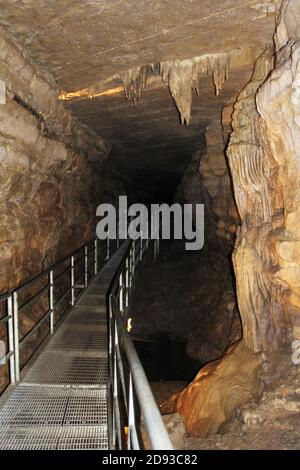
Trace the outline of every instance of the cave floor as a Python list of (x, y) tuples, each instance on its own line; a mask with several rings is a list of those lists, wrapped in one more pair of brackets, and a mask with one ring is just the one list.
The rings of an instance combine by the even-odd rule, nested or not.
[(300, 370), (290, 363), (290, 358), (287, 357), (285, 361), (286, 368), (281, 371), (276, 388), (263, 393), (260, 403), (252, 402), (242, 406), (238, 411), (234, 419), (228, 423), (221, 433), (212, 435), (206, 438), (186, 438), (185, 449), (194, 450), (298, 450), (300, 447)]

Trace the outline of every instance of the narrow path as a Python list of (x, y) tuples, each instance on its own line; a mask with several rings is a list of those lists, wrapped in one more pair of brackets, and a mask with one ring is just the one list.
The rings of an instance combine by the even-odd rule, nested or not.
[(20, 383), (16, 386), (0, 412), (0, 449), (108, 449), (109, 442), (108, 409), (108, 396), (107, 392), (108, 378), (107, 295), (114, 275), (120, 264), (128, 246), (126, 241), (107, 263), (93, 280), (43, 349)]

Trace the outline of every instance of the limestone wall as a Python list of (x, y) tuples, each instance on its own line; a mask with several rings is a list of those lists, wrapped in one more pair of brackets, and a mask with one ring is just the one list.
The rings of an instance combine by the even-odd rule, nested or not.
[(300, 276), (299, 253), (300, 249), (299, 228), (299, 151), (300, 133), (299, 129), (300, 83), (300, 27), (295, 18), (299, 18), (300, 7), (298, 2), (284, 0), (275, 37), (276, 49), (276, 59), (273, 66), (272, 54), (266, 52), (258, 61), (252, 81), (240, 95), (236, 104), (233, 120), (233, 128), (228, 155), (234, 183), (236, 200), (242, 223), (233, 257), (236, 272), (239, 306), (244, 328), (244, 340), (251, 349), (257, 351), (270, 351), (279, 349), (284, 346), (290, 347), (293, 340), (300, 338), (299, 330), (300, 320)]
[(109, 152), (109, 146), (99, 137), (79, 124), (57, 99), (55, 87), (50, 78), (37, 71), (15, 46), (0, 33), (0, 79), (6, 83), (7, 93), (6, 104), (0, 105), (0, 211), (1, 215), (0, 236), (0, 292), (5, 292), (19, 285), (94, 236), (95, 208), (104, 197), (109, 199), (114, 190), (114, 184), (102, 165)]

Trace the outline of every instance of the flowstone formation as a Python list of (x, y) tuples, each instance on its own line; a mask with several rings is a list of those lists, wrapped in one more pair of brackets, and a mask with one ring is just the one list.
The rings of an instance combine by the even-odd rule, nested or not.
[(284, 1), (275, 36), (276, 52), (275, 65), (269, 74), (272, 64), (271, 59), (264, 58), (265, 75), (270, 75), (260, 88), (256, 96), (257, 111), (245, 111), (246, 96), (241, 96), (236, 107), (233, 123), (234, 130), (229, 150), (229, 160), (232, 171), (237, 204), (242, 221), (234, 255), (234, 262), (237, 281), (239, 305), (244, 327), (244, 340), (249, 347), (256, 351), (275, 351), (285, 346), (290, 347), (293, 341), (300, 338), (299, 329), (300, 320), (299, 261), (298, 253), (300, 248), (299, 233), (299, 185), (298, 144), (300, 137), (299, 125), (300, 29), (296, 18), (299, 18), (300, 6), (298, 2)]
[[(212, 432), (217, 432), (221, 425), (231, 417), (237, 407), (253, 398), (258, 396), (262, 389), (262, 381), (258, 379), (259, 369), (263, 362), (263, 357), (243, 339), (242, 342), (232, 347), (216, 366), (212, 363), (201, 370), (194, 380), (177, 398), (173, 397), (169, 405), (173, 402), (173, 409), (181, 413), (185, 421), (188, 433), (195, 436), (206, 436)], [(257, 112), (255, 106), (255, 93), (269, 72), (272, 62), (272, 54), (268, 51), (259, 58), (255, 66), (255, 70), (251, 81), (239, 96), (235, 108), (233, 119), (233, 134), (231, 138), (228, 152), (231, 166), (232, 146), (236, 152), (240, 145), (234, 146), (234, 139), (237, 120), (241, 118), (241, 122), (247, 124), (242, 126), (242, 132), (247, 133), (236, 137), (242, 146), (246, 145), (255, 153), (259, 147), (248, 145), (244, 138), (255, 135), (252, 127)], [(258, 269), (256, 265), (251, 264), (251, 268), (246, 264), (247, 273), (250, 277), (254, 269)], [(236, 200), (242, 194), (236, 185), (237, 181), (235, 179), (234, 186)], [(250, 159), (250, 168), (253, 169), (251, 156), (249, 152), (242, 162), (246, 165), (245, 158)], [(245, 319), (239, 305), (244, 330), (245, 328)], [(248, 283), (242, 284), (241, 280), (240, 288), (244, 287), (247, 293)], [(240, 217), (243, 224), (243, 219), (237, 202)], [(242, 370), (247, 373), (243, 379)], [(237, 273), (237, 284), (239, 281), (239, 273)], [(245, 257), (243, 264), (247, 261)], [(236, 379), (240, 374), (241, 378)]]
[(259, 397), (264, 386), (277, 379), (275, 355), (293, 350), (294, 341), (300, 338), (299, 266), (298, 253), (300, 249), (299, 232), (299, 179), (298, 150), (300, 139), (299, 125), (300, 29), (295, 18), (299, 18), (300, 4), (286, 0), (283, 3), (275, 38), (277, 60), (273, 61), (272, 50), (267, 49), (257, 61), (252, 79), (248, 85), (240, 94), (235, 105), (232, 124), (233, 128), (227, 153), (234, 187), (234, 193), (241, 224), (238, 230), (233, 257), (237, 286), (238, 303), (243, 325), (243, 340), (229, 350), (220, 362), (204, 368), (190, 385), (179, 395), (169, 402), (169, 408), (182, 413), (189, 434), (203, 436), (219, 430), (221, 425), (232, 416), (236, 408), (250, 399)]

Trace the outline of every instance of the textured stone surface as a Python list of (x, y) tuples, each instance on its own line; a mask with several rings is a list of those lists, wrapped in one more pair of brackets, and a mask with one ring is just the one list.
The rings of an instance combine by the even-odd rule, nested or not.
[[(154, 188), (160, 183), (162, 171), (168, 192), (174, 191), (181, 172), (187, 164), (189, 156), (198, 148), (199, 138), (211, 120), (215, 119), (221, 114), (224, 103), (231, 97), (237, 94), (250, 78), (254, 61), (264, 44), (271, 44), (274, 27), (276, 0), (258, 2), (254, 0), (215, 0), (188, 0), (182, 3), (178, 0), (146, 0), (83, 2), (79, 0), (51, 2), (51, 6), (43, 0), (28, 0), (17, 2), (0, 2), (0, 23), (30, 58), (53, 76), (60, 91), (75, 92), (88, 88), (88, 95), (65, 104), (76, 116), (115, 147), (112, 156), (131, 185), (149, 187), (152, 180)], [(146, 83), (145, 70), (153, 68), (138, 104), (127, 103), (119, 84), (112, 79), (121, 77), (127, 85), (126, 89), (135, 96), (134, 78), (142, 86)], [(168, 84), (179, 109), (183, 110), (182, 121), (190, 122), (190, 127), (180, 126), (180, 120), (168, 88)], [(212, 75), (218, 91), (226, 76), (229, 55), (229, 78), (216, 98)], [(159, 66), (165, 78), (165, 83), (159, 75)], [(91, 100), (94, 92), (102, 94)], [(200, 95), (191, 90), (190, 82)], [(192, 101), (191, 120), (189, 117)]]
[[(100, 2), (91, 0), (83, 3), (79, 0), (55, 0), (49, 4), (44, 0), (31, 0), (9, 2), (2, 0), (0, 4), (1, 13), (0, 21), (16, 38), (35, 60), (51, 72), (63, 88), (70, 89), (82, 88), (131, 68), (163, 60), (184, 59), (205, 53), (219, 52), (220, 43), (225, 52), (232, 48), (234, 29), (234, 38), (238, 38), (240, 48), (251, 40), (254, 44), (263, 44), (268, 33), (270, 41), (274, 26), (274, 1), (262, 2), (251, 0), (217, 0), (212, 3), (210, 0), (189, 0), (183, 4), (176, 0), (136, 0), (112, 2), (108, 0)], [(270, 5), (269, 8), (257, 7), (258, 3)]]
[[(140, 338), (154, 339), (164, 336), (178, 342), (169, 353), (169, 373), (191, 380), (201, 364), (220, 358), (224, 353), (228, 346), (241, 337), (241, 330), (240, 321), (235, 301), (235, 297), (229, 263), (225, 256), (218, 252), (214, 252), (208, 249), (198, 254), (184, 251), (183, 244), (167, 242), (161, 244), (161, 252), (155, 264), (150, 258), (146, 260), (137, 280), (134, 292), (131, 312), (134, 336)], [(189, 357), (195, 359), (198, 363), (185, 364)], [(184, 357), (179, 345), (181, 342), (188, 357)], [(167, 360), (165, 360), (165, 369), (168, 369)]]
[[(201, 176), (202, 184), (202, 189), (204, 193), (206, 206), (209, 212), (211, 226), (211, 230), (218, 237), (228, 242), (230, 252), (233, 239), (239, 220), (233, 196), (232, 185), (228, 168), (227, 158), (225, 153), (227, 132), (223, 130), (220, 119), (211, 123), (206, 130), (206, 152), (203, 153), (200, 158), (199, 172)], [(221, 245), (225, 244), (220, 241)]]
[[(108, 168), (105, 161), (110, 148), (105, 141), (74, 119), (69, 111), (65, 110), (57, 98), (56, 91), (46, 79), (5, 37), (0, 35), (0, 73), (6, 84), (7, 90), (6, 103), (0, 106), (0, 209), (2, 214), (0, 232), (0, 293), (5, 293), (19, 286), (94, 237), (96, 207), (103, 200), (114, 200), (116, 195), (124, 190), (117, 186), (112, 168)], [(27, 334), (49, 309), (48, 292), (44, 292), (33, 306), (23, 309), (19, 319), (20, 338)], [(25, 363), (47, 333), (48, 323), (44, 322), (23, 346), (20, 353), (21, 364)], [(46, 275), (19, 296), (19, 306), (45, 286), (48, 280)], [(55, 291), (55, 300), (62, 296), (71, 281), (67, 272)], [(0, 391), (7, 385), (8, 370), (3, 366), (0, 375)], [(68, 306), (69, 301), (67, 296), (55, 311), (56, 320)], [(1, 325), (0, 335), (6, 344), (8, 340), (5, 327)], [(0, 317), (5, 314), (5, 304), (1, 303)], [(79, 275), (78, 269), (74, 275)]]
[[(42, 76), (37, 76), (34, 70), (15, 49), (11, 57), (12, 45), (1, 37), (1, 54), (8, 59), (1, 64), (1, 72), (5, 78), (9, 77), (7, 103), (0, 107), (0, 139), (1, 189), (0, 202), (2, 221), (0, 234), (1, 254), (0, 290), (4, 292), (18, 285), (94, 236), (95, 208), (100, 198), (101, 184), (98, 180), (101, 174), (100, 163), (108, 150), (101, 138), (91, 134), (75, 122), (74, 127), (71, 115), (62, 109), (52, 89)], [(45, 121), (53, 122), (51, 137), (43, 131), (40, 119), (48, 109)], [(97, 145), (102, 148), (96, 160)], [(15, 93), (23, 99), (15, 98)], [(66, 136), (66, 143), (61, 142)]]
[[(163, 416), (163, 420), (166, 428), (168, 432), (173, 445), (176, 450), (180, 450), (184, 448), (186, 439), (186, 432), (183, 420), (179, 413), (174, 413), (172, 414)], [(152, 449), (150, 441), (146, 430), (143, 420), (141, 424), (141, 429), (143, 444), (144, 449), (148, 450)]]
[[(241, 399), (246, 401), (258, 390), (256, 380), (257, 367), (260, 363), (258, 353), (263, 351), (266, 362), (260, 376), (265, 384), (272, 382), (276, 375), (268, 369), (274, 358), (270, 352), (279, 350), (285, 346), (289, 347), (292, 341), (299, 338), (299, 262), (297, 254), (299, 250), (299, 221), (298, 196), (299, 180), (298, 150), (300, 137), (299, 128), (299, 66), (300, 62), (299, 27), (295, 18), (299, 18), (300, 6), (298, 2), (284, 1), (275, 38), (277, 49), (275, 62), (272, 57), (272, 51), (266, 50), (256, 63), (252, 80), (240, 94), (235, 105), (232, 124), (233, 128), (227, 153), (233, 180), (235, 198), (241, 222), (237, 235), (233, 257), (237, 283), (238, 303), (243, 325), (243, 342), (230, 350), (217, 366), (211, 365), (201, 371), (191, 386), (173, 399), (184, 418), (190, 433), (204, 436), (219, 429), (219, 424), (226, 421)], [(238, 351), (238, 362), (241, 358), (248, 351), (243, 359), (244, 365), (238, 363), (232, 368), (230, 363)], [(210, 413), (205, 414), (210, 408), (209, 400), (217, 398), (220, 406), (213, 401), (214, 407)], [(247, 368), (247, 385), (243, 384), (243, 368)], [(236, 384), (230, 382), (230, 377), (237, 370)], [(224, 376), (218, 373), (218, 367), (225, 370)], [(219, 384), (214, 383), (214, 374), (218, 376)]]
[(222, 427), (222, 431), (218, 434), (213, 434), (206, 438), (188, 438), (184, 448), (191, 450), (195, 449), (216, 450), (298, 450), (300, 445), (299, 419), (300, 415), (300, 391), (299, 370), (292, 365), (290, 361), (290, 356), (276, 357), (281, 370), (276, 387), (264, 392), (260, 402), (254, 400), (240, 407), (237, 411), (235, 418), (225, 426)]
[(177, 410), (183, 417), (187, 432), (189, 435), (205, 437), (211, 433), (217, 432), (222, 424), (232, 417), (237, 407), (254, 398), (258, 398), (262, 392), (261, 382), (256, 375), (262, 360), (260, 354), (254, 353), (245, 346), (243, 341), (232, 346), (224, 357), (219, 361), (212, 362), (201, 369), (191, 384), (178, 395), (174, 395), (166, 404), (161, 406), (162, 412), (170, 413)]
[(27, 106), (28, 110), (36, 116), (42, 135), (61, 141), (66, 145), (77, 152), (94, 159), (99, 160), (107, 155), (110, 149), (107, 143), (90, 129), (82, 123), (78, 123), (59, 101), (56, 88), (52, 78), (33, 65), (31, 61), (16, 47), (2, 30), (0, 30), (0, 57), (1, 61), (0, 70), (1, 78), (5, 83), (7, 91), (10, 97), (16, 97), (23, 104)]
[[(265, 80), (273, 65), (269, 55), (265, 54), (258, 60), (253, 80), (238, 98), (233, 118), (233, 129), (228, 153), (232, 173), (236, 200), (242, 222), (234, 254), (234, 263), (237, 280), (238, 300), (244, 328), (244, 337), (247, 345), (256, 351), (263, 350), (267, 351), (277, 349), (298, 337), (299, 309), (299, 261), (297, 255), (300, 247), (299, 242), (298, 189), (299, 185), (298, 144), (300, 136), (299, 129), (299, 59), (300, 55), (299, 32), (293, 19), (299, 17), (299, 4), (295, 2), (284, 2), (276, 34), (277, 58), (270, 76)], [(263, 80), (263, 85), (256, 91)], [(292, 332), (288, 324), (293, 326)]]

